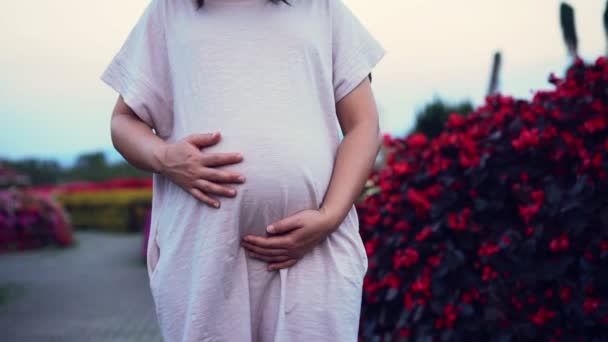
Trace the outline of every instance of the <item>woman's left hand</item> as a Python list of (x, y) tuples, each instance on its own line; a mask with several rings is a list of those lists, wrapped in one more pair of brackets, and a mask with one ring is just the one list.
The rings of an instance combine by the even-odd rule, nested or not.
[(290, 267), (296, 264), (298, 260), (320, 243), (335, 229), (329, 216), (323, 209), (315, 210), (310, 209), (298, 212), (290, 216), (269, 225), (266, 230), (273, 235), (265, 237), (253, 235), (244, 236), (241, 244), (247, 251), (250, 257), (269, 263), (268, 270), (276, 270)]

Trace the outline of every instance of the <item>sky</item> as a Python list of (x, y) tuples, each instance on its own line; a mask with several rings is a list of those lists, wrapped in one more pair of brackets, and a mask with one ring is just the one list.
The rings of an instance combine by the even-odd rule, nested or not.
[[(451, 1), (429, 0), (343, 0), (385, 48), (387, 53), (373, 71), (373, 89), (380, 112), (382, 131), (401, 136), (413, 125), (416, 112), (437, 96), (450, 102), (468, 100), (476, 104), (482, 103), (487, 88), (493, 53), (502, 51), (503, 61), (500, 88), (502, 93), (528, 99), (533, 89), (548, 89), (547, 77), (552, 71), (561, 76), (568, 60), (559, 25), (559, 0), (467, 0)], [(18, 1), (0, 0), (0, 43), (3, 48), (0, 61), (0, 158), (19, 159), (28, 157), (57, 158), (63, 162), (71, 161), (79, 153), (97, 151), (113, 151), (110, 138), (109, 119), (117, 94), (98, 78), (117, 51), (149, 0), (52, 0)], [(606, 52), (606, 40), (601, 21), (605, 0), (569, 0), (575, 11), (580, 55), (590, 62)]]

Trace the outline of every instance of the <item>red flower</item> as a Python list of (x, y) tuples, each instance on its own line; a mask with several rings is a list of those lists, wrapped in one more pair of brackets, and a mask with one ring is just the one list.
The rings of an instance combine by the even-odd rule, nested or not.
[(490, 241), (489, 241), (482, 243), (482, 244), (478, 251), (478, 255), (482, 257), (490, 256), (499, 252), (500, 250), (500, 246)]
[(568, 236), (564, 234), (563, 234), (558, 237), (552, 240), (551, 241), (549, 245), (550, 250), (554, 252), (559, 252), (567, 250), (569, 248), (570, 242)]
[(437, 198), (441, 195), (442, 191), (442, 189), (441, 185), (437, 184), (435, 184), (431, 186), (426, 190), (426, 196), (427, 194), (428, 198)]
[(411, 229), (411, 228), (410, 224), (406, 221), (400, 221), (396, 223), (393, 229), (396, 231), (406, 231)]
[(428, 144), (428, 140), (426, 136), (424, 134), (420, 133), (416, 133), (409, 136), (406, 142), (409, 148), (415, 149), (419, 149), (426, 146)]
[(365, 245), (366, 252), (368, 256), (373, 256), (375, 253), (376, 248), (379, 244), (380, 243), (379, 239), (371, 239), (373, 240), (366, 241), (364, 245)]
[(422, 212), (425, 213), (429, 211), (431, 207), (431, 205), (429, 201), (424, 197), (422, 193), (419, 192), (414, 189), (410, 188), (407, 192), (406, 196), (408, 201), (418, 209)]
[(446, 124), (446, 127), (451, 128), (458, 128), (464, 126), (466, 123), (466, 118), (462, 116), (457, 113), (451, 113), (448, 118), (448, 120)]
[(518, 206), (520, 216), (521, 216), (524, 221), (524, 222), (529, 223), (533, 217), (537, 214), (540, 208), (540, 207), (534, 204), (526, 206), (522, 206), (522, 205)]
[(430, 277), (426, 276), (423, 275), (412, 283), (411, 288), (413, 292), (424, 292), (429, 290), (430, 286)]
[(436, 268), (437, 266), (438, 268), (441, 263), (442, 259), (441, 255), (433, 255), (435, 256), (430, 256), (427, 260), (427, 262), (430, 266)]
[(538, 326), (543, 326), (550, 320), (554, 318), (556, 314), (554, 311), (550, 311), (544, 308), (544, 307), (540, 307), (537, 312), (533, 314), (530, 318), (533, 323)]
[(411, 331), (409, 329), (405, 328), (401, 328), (399, 331), (399, 335), (400, 337), (404, 337), (406, 338), (411, 336)]
[(539, 146), (540, 142), (539, 135), (539, 130), (536, 128), (530, 130), (525, 128), (521, 132), (519, 137), (512, 141), (512, 145), (516, 150), (520, 151), (525, 149)]
[(492, 269), (493, 268), (487, 265), (483, 268), (482, 280), (485, 281), (490, 281), (497, 278), (498, 277), (498, 273)]
[(459, 231), (464, 231), (467, 227), (469, 224), (469, 218), (471, 214), (471, 209), (469, 208), (465, 208), (462, 213), (454, 214), (448, 214), (448, 226), (453, 229)]
[(536, 190), (531, 193), (531, 198), (535, 205), (541, 206), (544, 202), (545, 194), (543, 190)]
[(583, 304), (583, 309), (586, 314), (590, 314), (597, 310), (599, 307), (601, 303), (598, 299), (592, 298), (586, 298)]
[(419, 254), (415, 249), (411, 248), (407, 248), (406, 250), (402, 251), (397, 251), (393, 258), (393, 263), (395, 270), (403, 266), (407, 268), (411, 267), (418, 262), (419, 258)]
[(534, 234), (534, 230), (533, 227), (530, 226), (526, 228), (525, 234), (528, 236), (532, 236)]
[(426, 227), (418, 233), (415, 238), (417, 242), (418, 241), (422, 241), (426, 239), (432, 234), (432, 230), (431, 227)]
[(608, 121), (606, 117), (602, 116), (597, 116), (595, 117), (590, 119), (584, 122), (583, 127), (584, 130), (589, 133), (592, 134), (596, 132), (604, 130), (608, 125)]
[(572, 289), (568, 287), (563, 287), (560, 291), (560, 299), (565, 302), (567, 303), (571, 301), (572, 297)]
[(413, 170), (412, 169), (408, 163), (403, 161), (401, 162), (396, 163), (393, 165), (393, 169), (397, 175), (402, 176), (407, 174), (411, 172)]
[(401, 284), (401, 280), (399, 276), (397, 274), (391, 273), (390, 273), (383, 279), (383, 283), (387, 285), (391, 288), (396, 289), (400, 288)]

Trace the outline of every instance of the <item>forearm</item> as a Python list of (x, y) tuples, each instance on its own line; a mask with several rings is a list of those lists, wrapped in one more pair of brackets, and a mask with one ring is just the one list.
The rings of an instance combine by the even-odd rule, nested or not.
[(114, 147), (129, 163), (138, 168), (147, 171), (159, 173), (161, 169), (160, 157), (166, 144), (163, 140), (153, 133), (150, 127), (133, 115), (123, 114), (114, 114), (111, 120), (111, 136)]
[(330, 219), (333, 230), (337, 229), (346, 216), (363, 189), (363, 187), (373, 167), (376, 157), (381, 145), (382, 139), (378, 125), (377, 120), (369, 120), (360, 123), (346, 134), (339, 146), (330, 183), (322, 204), (320, 210), (327, 214)]

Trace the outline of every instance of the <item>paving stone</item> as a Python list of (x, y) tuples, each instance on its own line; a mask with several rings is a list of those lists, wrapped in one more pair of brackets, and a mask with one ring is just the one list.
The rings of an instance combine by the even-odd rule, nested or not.
[(110, 234), (90, 232), (77, 232), (75, 236), (76, 246), (65, 249), (50, 249), (13, 253), (0, 255), (0, 286), (8, 295), (6, 302), (0, 305), (0, 341), (7, 342), (143, 342), (162, 342), (150, 290), (145, 265), (140, 258), (141, 234)]

